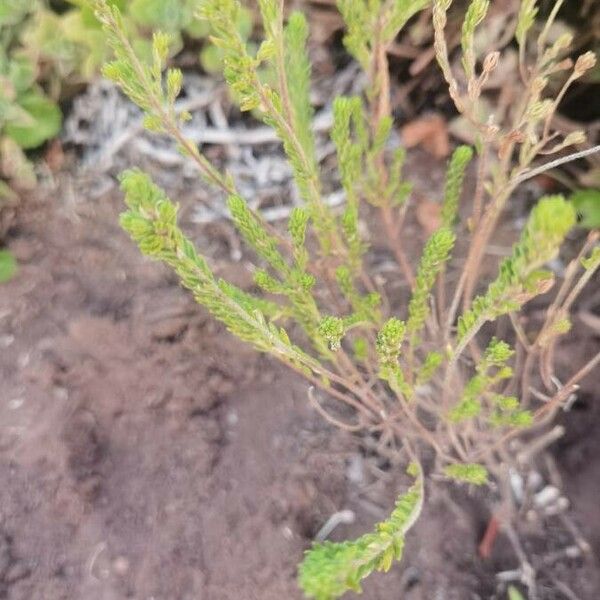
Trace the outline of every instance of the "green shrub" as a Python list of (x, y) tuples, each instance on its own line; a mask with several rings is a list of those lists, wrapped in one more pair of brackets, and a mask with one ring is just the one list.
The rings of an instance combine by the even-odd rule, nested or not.
[[(34, 180), (33, 171), (25, 156), (24, 151), (37, 147), (57, 134), (61, 125), (61, 113), (56, 103), (49, 98), (37, 82), (39, 71), (39, 66), (19, 43), (19, 37), (25, 24), (31, 9), (30, 3), (21, 1), (4, 5), (0, 13), (0, 176), (23, 186), (31, 186)], [(0, 196), (9, 195), (11, 190), (0, 180)]]
[[(251, 111), (276, 131), (290, 164), (304, 206), (292, 210), (286, 233), (267, 224), (238, 193), (235, 181), (213, 165), (180, 128), (189, 115), (176, 112), (175, 101), (182, 86), (182, 71), (166, 68), (170, 39), (165, 33), (154, 33), (152, 60), (144, 60), (132, 47), (125, 17), (101, 0), (95, 5), (115, 57), (103, 70), (145, 113), (146, 128), (175, 138), (182, 153), (195, 162), (203, 178), (226, 196), (231, 219), (256, 259), (255, 283), (263, 294), (251, 294), (215, 276), (208, 262), (177, 226), (177, 205), (143, 173), (134, 169), (121, 175), (127, 207), (120, 222), (144, 254), (170, 265), (198, 301), (234, 335), (288, 365), (326, 393), (325, 404), (310, 396), (319, 412), (335, 425), (354, 432), (377, 432), (384, 447), (406, 462), (417, 482), (400, 497), (391, 517), (354, 542), (315, 544), (300, 567), (300, 583), (307, 596), (327, 600), (360, 588), (360, 581), (374, 570), (386, 570), (402, 553), (405, 535), (418, 516), (430, 476), (478, 487), (507, 477), (506, 463), (514, 460), (507, 442), (525, 430), (534, 437), (564, 404), (581, 377), (600, 361), (597, 356), (542, 406), (533, 405), (529, 383), (535, 367), (547, 364), (546, 353), (568, 329), (568, 312), (572, 302), (600, 265), (595, 234), (589, 237), (578, 259), (571, 263), (542, 328), (529, 337), (517, 320), (526, 302), (552, 288), (556, 275), (542, 267), (556, 257), (577, 216), (574, 206), (559, 195), (539, 199), (512, 250), (487, 285), (478, 285), (483, 256), (501, 215), (519, 184), (548, 166), (531, 167), (540, 156), (553, 154), (585, 139), (582, 131), (561, 139), (550, 123), (564, 90), (556, 99), (542, 96), (550, 76), (571, 68), (565, 88), (595, 64), (592, 54), (583, 54), (572, 67), (562, 60), (570, 41), (545, 42), (555, 11), (540, 30), (534, 22), (535, 1), (522, 2), (515, 36), (521, 51), (522, 89), (504, 120), (482, 117), (481, 92), (501, 57), (494, 51), (481, 58), (474, 45), (475, 33), (484, 20), (490, 2), (472, 0), (462, 26), (462, 68), (457, 68), (448, 57), (445, 28), (450, 0), (434, 0), (435, 53), (457, 109), (466, 117), (477, 135), (477, 179), (470, 220), (461, 222), (458, 210), (464, 176), (474, 151), (460, 146), (449, 161), (439, 227), (425, 243), (420, 260), (411, 261), (404, 246), (403, 219), (409, 207), (410, 186), (401, 175), (405, 152), (387, 148), (393, 124), (386, 51), (400, 30), (428, 1), (339, 0), (338, 5), (347, 25), (345, 47), (365, 69), (369, 82), (363, 96), (335, 98), (332, 131), (346, 203), (339, 214), (324, 203), (311, 123), (310, 64), (306, 50), (308, 26), (302, 13), (292, 13), (285, 23), (280, 0), (259, 0), (265, 39), (254, 52), (239, 31), (239, 4), (234, 0), (203, 0), (198, 12), (212, 27), (212, 40), (222, 55), (224, 75), (242, 110)], [(369, 246), (358, 221), (379, 214), (390, 249), (411, 291), (406, 303), (392, 296), (369, 273)], [(490, 337), (484, 325), (509, 318), (516, 330), (510, 339), (528, 359), (518, 362), (509, 342)], [(454, 267), (456, 233), (471, 240), (460, 268)], [(519, 396), (505, 393), (506, 381), (524, 384)], [(432, 452), (435, 457), (423, 474), (421, 465)], [(455, 272), (457, 284), (450, 286), (447, 273)]]

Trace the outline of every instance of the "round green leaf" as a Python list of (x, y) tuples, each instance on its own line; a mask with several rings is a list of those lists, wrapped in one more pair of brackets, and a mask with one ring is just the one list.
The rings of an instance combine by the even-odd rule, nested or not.
[(600, 189), (584, 189), (576, 192), (571, 196), (571, 200), (580, 217), (580, 226), (589, 229), (600, 228)]
[(27, 90), (34, 82), (36, 77), (36, 68), (30, 59), (30, 58), (24, 55), (18, 55), (12, 54), (9, 64), (9, 79), (16, 93), (17, 94), (21, 94)]
[(35, 92), (31, 92), (18, 98), (18, 103), (20, 107), (28, 116), (29, 123), (10, 123), (6, 125), (5, 132), (23, 148), (28, 149), (36, 148), (49, 139), (57, 135), (61, 128), (62, 118), (61, 112), (57, 105), (44, 95)]
[(223, 56), (221, 50), (215, 46), (210, 44), (203, 47), (199, 56), (201, 65), (206, 72), (212, 74), (219, 73), (222, 69), (222, 60)]
[(142, 26), (151, 27), (159, 27), (168, 32), (179, 31), (187, 20), (187, 12), (186, 8), (180, 0), (133, 0), (129, 6), (129, 11), (133, 19)]
[(22, 21), (27, 14), (31, 9), (30, 0), (13, 0), (8, 2), (0, 1), (0, 26), (8, 26), (15, 25)]
[(241, 37), (245, 40), (249, 38), (252, 33), (254, 24), (253, 21), (253, 16), (252, 12), (248, 9), (242, 6), (238, 12), (237, 17), (236, 26), (239, 33)]

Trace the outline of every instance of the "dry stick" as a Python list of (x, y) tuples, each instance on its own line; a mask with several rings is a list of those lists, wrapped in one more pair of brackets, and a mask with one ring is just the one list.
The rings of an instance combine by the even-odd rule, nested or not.
[(528, 445), (517, 454), (517, 460), (521, 465), (530, 464), (531, 459), (563, 436), (565, 432), (565, 427), (558, 425), (545, 433), (537, 437)]
[(537, 590), (535, 581), (536, 575), (535, 571), (528, 559), (525, 551), (521, 543), (517, 533), (509, 522), (503, 522), (503, 529), (509, 539), (514, 550), (521, 564), (520, 568), (521, 576), (521, 581), (527, 586), (529, 594), (529, 600), (538, 600)]
[(483, 197), (485, 189), (485, 176), (487, 165), (488, 154), (490, 149), (490, 140), (486, 139), (483, 143), (478, 163), (476, 187), (473, 203), (472, 221), (471, 222), (473, 230), (476, 228), (480, 220), (483, 206)]
[(531, 345), (524, 330), (522, 326), (519, 322), (516, 313), (510, 311), (509, 317), (518, 339), (520, 343), (523, 347), (526, 352), (529, 352), (531, 349)]
[(412, 289), (415, 284), (415, 276), (411, 265), (404, 250), (400, 235), (401, 233), (401, 228), (399, 223), (395, 216), (391, 207), (386, 205), (381, 207), (380, 213), (382, 220), (388, 239), (391, 243), (391, 249), (400, 267), (405, 278)]
[(600, 152), (600, 145), (596, 145), (592, 147), (554, 160), (529, 171), (527, 171), (514, 180), (514, 186), (519, 185), (525, 181), (544, 173), (549, 170), (570, 162), (595, 154)]
[[(374, 418), (379, 418), (377, 412), (360, 403), (347, 393), (344, 393), (324, 383), (322, 379), (311, 374), (310, 375), (290, 362), (283, 360), (284, 363), (310, 381), (316, 387), (318, 387), (328, 394), (334, 397), (341, 402), (350, 406), (356, 410), (360, 414), (367, 417), (368, 421)], [(349, 385), (339, 381), (339, 379), (336, 375), (332, 380), (338, 379), (337, 383), (350, 391), (352, 391)]]
[(568, 312), (568, 308), (592, 276), (591, 272), (587, 277), (584, 275), (569, 294), (570, 287), (582, 259), (600, 235), (598, 232), (591, 232), (576, 258), (567, 267), (564, 280), (554, 300), (547, 311), (545, 321), (534, 342), (529, 346), (526, 360), (523, 369), (521, 389), (521, 402), (526, 406), (529, 402), (531, 392), (530, 387), (531, 371), (534, 365), (534, 361), (541, 349), (539, 344), (544, 338), (547, 333), (549, 328), (555, 323), (555, 318), (559, 311), (564, 311)]
[(579, 295), (587, 285), (594, 274), (595, 270), (590, 268), (586, 270), (579, 280), (577, 282), (571, 291), (569, 295), (565, 301), (562, 307), (564, 311), (568, 312), (572, 305), (575, 301)]
[(484, 214), (478, 228), (475, 232), (459, 279), (447, 317), (445, 327), (446, 336), (448, 338), (457, 314), (461, 298), (470, 296), (469, 289), (473, 285), (469, 283), (470, 275), (474, 281), (478, 269), (478, 265), (488, 240), (495, 227), (496, 222), (504, 204), (512, 192), (514, 188), (510, 182), (508, 182), (505, 189), (488, 208)]
[[(292, 350), (285, 346), (278, 345), (278, 341), (276, 337), (273, 341), (273, 354), (285, 364), (302, 375), (316, 385), (343, 402), (351, 406), (361, 413), (370, 417), (370, 412), (377, 418), (381, 417), (378, 411), (358, 401), (348, 393), (344, 394), (329, 385), (325, 380), (336, 383), (358, 398), (362, 397), (362, 390), (352, 382), (326, 368), (313, 358)], [(254, 319), (236, 302), (222, 292), (216, 283), (213, 287), (216, 296), (225, 304), (229, 306), (241, 319), (253, 327), (257, 326)], [(181, 253), (177, 253), (180, 259), (184, 258)], [(317, 372), (320, 378), (312, 374)], [(194, 266), (194, 270), (198, 270), (198, 266)], [(304, 365), (304, 370), (298, 365)], [(311, 372), (306, 372), (307, 368)]]
[(572, 73), (563, 85), (555, 99), (553, 100), (552, 105), (550, 112), (546, 118), (543, 132), (542, 139), (547, 139), (549, 136), (552, 119), (559, 106), (568, 90), (571, 85), (578, 77), (575, 73)]
[(536, 418), (546, 415), (548, 413), (554, 414), (562, 402), (568, 398), (577, 388), (578, 382), (587, 376), (596, 366), (600, 364), (600, 352), (599, 352), (587, 363), (573, 376), (572, 376), (559, 392), (545, 405), (538, 410), (535, 414)]
[(411, 409), (407, 403), (403, 398), (402, 395), (397, 393), (398, 400), (404, 412), (410, 421), (417, 429), (424, 439), (435, 449), (439, 456), (447, 458), (447, 454), (444, 452), (431, 431), (426, 428), (421, 422), (416, 414)]
[(371, 409), (375, 411), (382, 417), (385, 413), (385, 408), (383, 404), (372, 392), (368, 387), (364, 378), (360, 373), (352, 360), (348, 356), (342, 348), (337, 353), (340, 358), (340, 368), (345, 369), (347, 373), (347, 376), (353, 377), (356, 384), (361, 390), (361, 396)]
[[(569, 314), (572, 305), (583, 290), (587, 285), (596, 271), (593, 269), (587, 269), (577, 282), (560, 308), (556, 312), (556, 317), (560, 314), (565, 315)], [(551, 376), (551, 367), (553, 360), (557, 339), (558, 338), (554, 337), (547, 348), (543, 348), (541, 354), (541, 370), (544, 383), (548, 386), (547, 382)], [(592, 232), (589, 236), (587, 241), (576, 260), (579, 265), (584, 254), (587, 253), (588, 246), (595, 242), (598, 237), (598, 232)], [(553, 321), (546, 322), (548, 327), (555, 322)]]
[[(479, 274), (482, 259), (489, 240), (495, 229), (499, 218), (506, 203), (510, 195), (514, 189), (514, 184), (508, 182), (506, 190), (499, 194), (482, 219), (480, 229), (475, 233), (463, 272), (464, 278), (464, 282), (460, 279), (464, 289), (463, 302), (463, 306), (464, 310), (469, 310), (477, 278)], [(457, 307), (458, 303), (453, 302), (453, 306)]]
[(307, 391), (307, 395), (311, 404), (323, 418), (331, 424), (343, 430), (350, 432), (355, 432), (359, 431), (363, 428), (362, 424), (353, 425), (345, 423), (330, 415), (320, 404), (314, 393), (314, 386), (310, 386)]

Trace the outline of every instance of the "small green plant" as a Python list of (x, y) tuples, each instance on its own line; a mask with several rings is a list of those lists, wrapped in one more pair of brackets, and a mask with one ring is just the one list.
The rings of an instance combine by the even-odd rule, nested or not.
[[(101, 26), (88, 0), (68, 0), (71, 7), (59, 12), (46, 0), (15, 0), (0, 7), (0, 174), (7, 183), (0, 181), (0, 195), (13, 196), (12, 188), (30, 188), (35, 182), (33, 167), (26, 158), (24, 152), (38, 147), (58, 134), (62, 119), (58, 101), (94, 78), (111, 53)], [(211, 26), (195, 17), (196, 0), (111, 0), (107, 3), (121, 11), (129, 38), (136, 53), (146, 61), (152, 57), (152, 30), (159, 27), (170, 35), (169, 53), (172, 57), (183, 48), (185, 38), (194, 41), (207, 38)], [(222, 52), (213, 45), (204, 43), (199, 56), (204, 69), (209, 72), (221, 71)], [(236, 23), (241, 37), (246, 41), (253, 29), (252, 12), (244, 9), (239, 12)]]
[[(91, 80), (99, 71), (101, 66), (109, 57), (109, 49), (100, 25), (88, 0), (67, 0), (73, 7), (59, 13), (45, 0), (36, 0), (28, 3), (30, 7), (20, 35), (22, 46), (35, 61), (45, 65), (44, 79), (55, 97), (65, 88), (69, 89)], [(174, 55), (182, 49), (186, 39), (194, 42), (208, 37), (210, 27), (195, 16), (196, 0), (111, 0), (107, 3), (121, 12), (132, 45), (137, 53), (146, 59), (151, 58), (152, 51), (151, 32), (157, 27), (171, 36), (170, 54)], [(202, 66), (209, 71), (221, 70), (220, 52), (212, 45), (204, 44), (200, 54)], [(251, 12), (243, 9), (238, 18), (238, 28), (244, 40), (251, 34), (253, 25)]]
[(0, 250), (0, 283), (4, 283), (8, 281), (13, 278), (17, 271), (17, 264), (15, 259), (13, 255), (7, 250)]
[[(197, 300), (234, 335), (285, 363), (326, 393), (324, 403), (309, 395), (316, 409), (333, 424), (350, 431), (376, 434), (382, 451), (392, 452), (408, 466), (416, 482), (399, 499), (390, 517), (360, 539), (340, 544), (316, 544), (300, 566), (300, 584), (308, 597), (329, 600), (360, 588), (360, 581), (374, 570), (386, 570), (401, 556), (406, 533), (419, 516), (427, 482), (433, 477), (467, 485), (504, 484), (513, 458), (508, 442), (525, 431), (535, 437), (561, 408), (580, 380), (600, 362), (598, 354), (542, 405), (532, 404), (532, 375), (538, 367), (545, 385), (552, 389), (552, 347), (569, 328), (568, 315), (572, 303), (600, 266), (600, 249), (592, 232), (577, 259), (570, 263), (541, 329), (534, 336), (524, 331), (518, 317), (526, 302), (549, 291), (557, 277), (544, 266), (555, 257), (576, 219), (576, 208), (560, 195), (539, 199), (511, 252), (485, 286), (479, 284), (482, 259), (504, 209), (521, 182), (582, 152), (533, 167), (540, 156), (555, 153), (585, 139), (582, 131), (563, 138), (552, 129), (552, 117), (568, 86), (596, 63), (589, 52), (572, 64), (563, 58), (571, 40), (546, 41), (561, 1), (540, 29), (535, 22), (536, 0), (522, 1), (515, 33), (520, 52), (522, 87), (512, 109), (502, 116), (485, 113), (480, 94), (501, 56), (495, 51), (479, 57), (474, 38), (490, 4), (484, 0), (471, 1), (462, 25), (462, 65), (457, 69), (448, 56), (445, 28), (450, 0), (433, 0), (436, 56), (457, 109), (468, 119), (477, 135), (477, 175), (471, 217), (462, 223), (458, 215), (463, 179), (475, 152), (470, 147), (457, 147), (448, 165), (439, 228), (429, 237), (417, 262), (406, 254), (402, 224), (409, 206), (410, 186), (403, 177), (404, 150), (388, 148), (393, 125), (386, 51), (408, 19), (429, 5), (429, 1), (338, 0), (346, 25), (345, 47), (366, 71), (368, 83), (363, 95), (334, 99), (332, 138), (347, 202), (339, 213), (323, 201), (320, 172), (311, 125), (310, 64), (306, 49), (308, 26), (302, 13), (291, 13), (285, 22), (281, 0), (259, 0), (265, 39), (254, 52), (239, 31), (239, 4), (234, 0), (202, 0), (197, 13), (212, 26), (212, 41), (221, 53), (225, 77), (242, 111), (251, 111), (276, 131), (290, 164), (304, 206), (293, 209), (285, 231), (270, 226), (241, 196), (232, 177), (216, 168), (185, 134), (181, 125), (190, 115), (177, 113), (175, 101), (182, 87), (182, 71), (168, 67), (169, 35), (154, 33), (150, 62), (139, 55), (131, 43), (125, 20), (118, 9), (100, 0), (94, 6), (116, 57), (103, 70), (144, 112), (147, 129), (174, 137), (182, 153), (195, 162), (202, 177), (225, 195), (231, 219), (256, 259), (255, 282), (263, 294), (251, 294), (218, 277), (177, 224), (177, 206), (146, 174), (134, 169), (121, 177), (127, 207), (120, 222), (144, 254), (170, 265)], [(358, 222), (379, 214), (391, 253), (411, 290), (407, 299), (393, 295), (369, 273), (369, 244)], [(455, 286), (449, 284), (457, 233), (471, 240)], [(569, 74), (557, 98), (543, 97), (549, 77), (565, 71)], [(492, 336), (493, 324), (503, 321), (515, 329), (508, 342)], [(515, 361), (516, 345), (523, 360)]]
[(525, 600), (525, 598), (517, 588), (513, 586), (509, 586), (508, 591), (508, 600)]
[(32, 167), (25, 157), (24, 151), (35, 148), (56, 135), (61, 127), (61, 113), (56, 103), (52, 101), (37, 83), (38, 67), (17, 40), (29, 14), (29, 3), (16, 1), (2, 8), (0, 12), (0, 196), (11, 196), (10, 187), (1, 181), (4, 179), (20, 187), (30, 187), (35, 180)]

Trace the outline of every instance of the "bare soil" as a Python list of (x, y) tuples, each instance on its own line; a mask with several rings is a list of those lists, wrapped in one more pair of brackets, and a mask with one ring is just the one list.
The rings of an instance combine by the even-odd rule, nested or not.
[[(377, 472), (375, 460), (360, 452), (355, 441), (324, 424), (306, 403), (306, 384), (234, 340), (198, 308), (166, 269), (143, 258), (116, 224), (121, 198), (112, 196), (90, 204), (83, 199), (48, 198), (26, 205), (7, 243), (21, 265), (18, 276), (0, 289), (0, 598), (12, 600), (282, 600), (302, 598), (295, 581), (296, 566), (317, 531), (334, 512), (350, 508), (356, 515), (355, 524), (338, 526), (332, 538), (341, 539), (364, 532), (386, 514), (399, 488), (395, 476)], [(498, 598), (495, 571), (519, 566), (503, 537), (489, 562), (478, 559), (476, 549), (489, 516), (474, 499), (469, 514), (448, 495), (434, 490), (424, 517), (410, 537), (405, 561), (385, 577), (377, 576), (364, 587), (366, 600), (458, 600)], [(584, 402), (564, 420), (569, 431), (557, 451), (567, 494), (573, 500), (572, 519), (584, 529), (596, 557), (600, 553), (600, 412), (597, 377), (588, 386)], [(599, 564), (592, 554), (584, 559), (559, 559), (549, 572), (582, 600), (600, 598)], [(563, 528), (550, 522), (545, 533), (538, 528), (526, 548), (539, 556), (568, 544)], [(538, 590), (540, 600), (569, 597), (546, 577)], [(243, 283), (248, 277), (242, 265), (229, 274)], [(574, 355), (567, 349), (565, 363)]]

